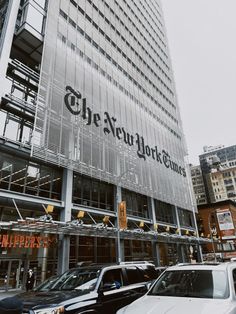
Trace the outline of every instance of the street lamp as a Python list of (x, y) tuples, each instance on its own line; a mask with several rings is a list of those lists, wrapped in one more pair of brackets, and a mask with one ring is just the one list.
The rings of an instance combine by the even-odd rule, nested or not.
[(212, 213), (215, 213), (211, 211), (210, 211), (208, 215), (208, 224), (210, 235), (212, 245), (214, 257), (214, 261), (217, 262), (216, 254), (215, 249), (213, 236), (213, 232), (211, 231), (213, 231), (211, 227), (211, 221)]
[(119, 265), (121, 262), (121, 252), (120, 235), (120, 231), (119, 214), (119, 208), (118, 193), (116, 193), (116, 199), (117, 215), (117, 261)]

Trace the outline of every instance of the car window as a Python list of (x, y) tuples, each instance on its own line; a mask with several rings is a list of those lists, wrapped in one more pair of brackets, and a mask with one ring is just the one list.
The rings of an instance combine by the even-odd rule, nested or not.
[(234, 289), (235, 294), (236, 292), (236, 269), (233, 269), (232, 273), (233, 277)]
[(221, 299), (226, 299), (229, 295), (229, 291), (228, 284), (227, 273), (223, 271), (211, 270), (178, 270), (176, 271), (166, 271), (156, 282), (150, 291), (148, 295), (161, 295), (166, 296), (187, 297), (206, 298)]
[(124, 268), (126, 269), (126, 273), (128, 282), (126, 283), (127, 285), (132, 284), (138, 283), (144, 281), (145, 281), (144, 278), (144, 273), (143, 275), (143, 279), (141, 275), (141, 269), (140, 271), (137, 267), (133, 266), (128, 267)]
[(142, 272), (143, 278), (144, 276), (144, 281), (150, 281), (154, 280), (158, 277), (158, 273), (155, 268), (154, 266), (148, 265), (141, 265), (143, 266), (139, 266), (139, 268)]
[(104, 274), (102, 279), (101, 286), (102, 288), (111, 287), (112, 289), (112, 284), (115, 286), (113, 287), (118, 289), (123, 286), (124, 280), (123, 281), (122, 269), (120, 268), (117, 269), (115, 269), (107, 270)]
[(67, 290), (80, 289), (84, 290), (86, 289), (93, 290), (95, 287), (97, 280), (98, 277), (100, 273), (100, 269), (85, 269), (81, 268), (81, 269), (72, 270), (65, 273), (60, 277), (59, 278), (52, 287), (51, 290)]

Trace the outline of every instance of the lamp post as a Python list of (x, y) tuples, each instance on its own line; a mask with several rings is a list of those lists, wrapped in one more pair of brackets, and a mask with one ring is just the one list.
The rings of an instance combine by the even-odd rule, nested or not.
[[(134, 169), (132, 168), (130, 169), (128, 169), (125, 171), (120, 175), (118, 177), (117, 189), (116, 194), (116, 204), (117, 222), (117, 263), (120, 264), (121, 262), (121, 251), (120, 234), (120, 224), (119, 207), (119, 203), (122, 201), (121, 196), (121, 180), (123, 176), (129, 172), (133, 172)], [(120, 195), (120, 199), (119, 201), (118, 192)]]
[(117, 218), (117, 261), (119, 265), (121, 262), (121, 250), (120, 235), (120, 231), (119, 214), (119, 205), (118, 192), (118, 188), (119, 188), (121, 187), (117, 185), (116, 198), (116, 202)]
[(213, 236), (212, 232), (211, 223), (211, 217), (212, 213), (215, 213), (211, 211), (210, 211), (208, 215), (208, 224), (211, 240), (212, 246), (214, 257), (214, 261), (217, 262), (215, 249)]

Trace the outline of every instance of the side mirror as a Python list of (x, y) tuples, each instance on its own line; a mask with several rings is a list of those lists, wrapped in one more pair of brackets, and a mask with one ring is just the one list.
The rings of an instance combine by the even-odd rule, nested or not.
[(148, 282), (144, 285), (146, 285), (146, 289), (149, 290), (151, 288), (152, 284), (152, 282)]

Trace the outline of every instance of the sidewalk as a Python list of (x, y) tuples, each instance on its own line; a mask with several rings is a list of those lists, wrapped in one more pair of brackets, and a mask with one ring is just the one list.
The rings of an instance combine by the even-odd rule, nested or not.
[(8, 297), (11, 297), (19, 293), (24, 292), (20, 289), (12, 289), (8, 291), (2, 290), (0, 290), (0, 300)]

